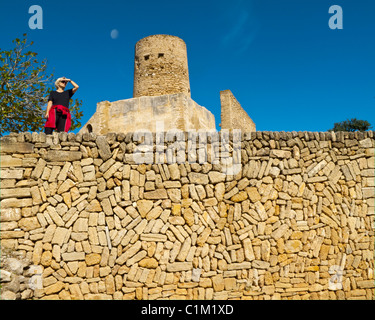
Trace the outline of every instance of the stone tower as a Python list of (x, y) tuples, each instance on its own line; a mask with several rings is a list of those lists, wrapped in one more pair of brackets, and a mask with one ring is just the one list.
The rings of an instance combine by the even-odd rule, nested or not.
[(190, 88), (186, 45), (184, 41), (178, 37), (169, 35), (152, 35), (137, 41), (135, 48), (134, 83), (133, 96), (135, 98), (143, 96), (157, 96), (184, 93), (190, 97)]

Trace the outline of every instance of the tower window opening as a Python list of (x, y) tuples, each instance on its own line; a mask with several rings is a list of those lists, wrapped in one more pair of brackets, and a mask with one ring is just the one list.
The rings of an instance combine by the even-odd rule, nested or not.
[(164, 53), (159, 53), (158, 56), (158, 58), (163, 58), (164, 57)]
[(147, 62), (148, 59), (149, 61), (150, 55), (145, 55), (144, 58)]

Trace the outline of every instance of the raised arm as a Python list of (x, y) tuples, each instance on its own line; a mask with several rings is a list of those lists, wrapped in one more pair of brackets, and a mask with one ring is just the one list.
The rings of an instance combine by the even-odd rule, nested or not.
[(74, 88), (72, 90), (74, 94), (78, 89), (79, 87), (74, 81), (70, 80), (70, 82), (73, 86)]
[(74, 88), (72, 90), (74, 94), (78, 89), (80, 87), (73, 81), (70, 79), (66, 79), (64, 80), (70, 82), (73, 86)]

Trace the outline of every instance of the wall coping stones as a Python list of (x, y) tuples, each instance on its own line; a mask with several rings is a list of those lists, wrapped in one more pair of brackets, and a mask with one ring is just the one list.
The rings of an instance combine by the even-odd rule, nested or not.
[[(258, 131), (254, 132), (241, 132), (241, 141), (250, 141), (260, 139), (267, 141), (272, 140), (283, 140), (285, 141), (297, 138), (307, 141), (313, 140), (322, 141), (343, 142), (351, 139), (358, 140), (362, 140), (375, 137), (375, 131), (355, 132), (311, 132), (305, 131), (301, 132), (291, 131), (293, 132), (275, 131)], [(11, 148), (10, 145), (16, 142), (30, 142), (34, 143), (39, 142), (46, 142), (48, 139), (48, 145), (57, 144), (64, 142), (77, 142), (88, 141), (97, 142), (97, 135), (93, 133), (76, 134), (72, 133), (55, 133), (52, 135), (45, 135), (45, 133), (27, 132), (22, 133), (12, 133), (9, 135), (0, 138), (0, 143), (6, 148)], [(105, 135), (107, 142), (112, 144), (115, 141), (128, 143), (132, 140), (134, 133), (114, 133), (113, 132)], [(155, 143), (157, 133), (146, 132), (152, 136)], [(14, 153), (13, 151), (5, 149), (0, 152), (7, 153)], [(187, 132), (183, 132), (186, 140), (191, 133)], [(27, 148), (31, 147), (27, 144), (19, 144)], [(229, 136), (232, 141), (233, 135), (230, 131)], [(165, 137), (168, 132), (162, 132)], [(220, 130), (217, 134), (221, 135)], [(210, 136), (208, 140), (210, 143)]]

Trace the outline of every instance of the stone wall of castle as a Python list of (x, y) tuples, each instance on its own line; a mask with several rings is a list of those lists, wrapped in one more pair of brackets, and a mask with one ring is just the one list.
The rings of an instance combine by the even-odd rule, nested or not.
[[(1, 252), (11, 253), (29, 265), (32, 281), (25, 281), (19, 286), (7, 286), (17, 273), (7, 264), (1, 272), (2, 298), (43, 299), (342, 299), (374, 299), (374, 133), (253, 132), (242, 134), (239, 151), (232, 135), (229, 146), (222, 142), (222, 132), (207, 139), (209, 144), (176, 139), (150, 148), (137, 148), (144, 142), (130, 134), (109, 134), (105, 135), (61, 133), (50, 136), (34, 133), (12, 134), (1, 139)], [(135, 164), (134, 154), (148, 152), (170, 162)], [(206, 163), (188, 163), (192, 153), (202, 156), (206, 152), (220, 153), (219, 162), (210, 157)], [(237, 162), (241, 158), (241, 171), (228, 175), (226, 160), (232, 158)], [(173, 163), (173, 152), (180, 152), (179, 162)], [(153, 142), (158, 142), (154, 133)]]
[(133, 97), (150, 96), (154, 96), (179, 93), (184, 93), (190, 96), (190, 86), (188, 68), (187, 51), (185, 42), (181, 39), (175, 36), (167, 35), (154, 35), (144, 38), (137, 42), (135, 49), (134, 84)]
[(190, 96), (184, 93), (177, 93), (177, 94), (154, 96), (147, 96), (110, 102), (104, 101), (97, 104), (96, 112), (82, 128), (79, 133), (92, 132), (98, 135), (104, 135), (110, 132), (121, 132), (123, 133), (134, 132), (138, 130), (147, 130), (152, 132), (175, 129), (184, 131), (191, 130), (215, 130), (216, 127), (214, 115), (206, 108), (197, 104)]
[(221, 128), (230, 130), (235, 129), (239, 129), (244, 132), (255, 132), (256, 128), (255, 124), (241, 105), (234, 96), (230, 90), (225, 90), (220, 92), (221, 110)]

